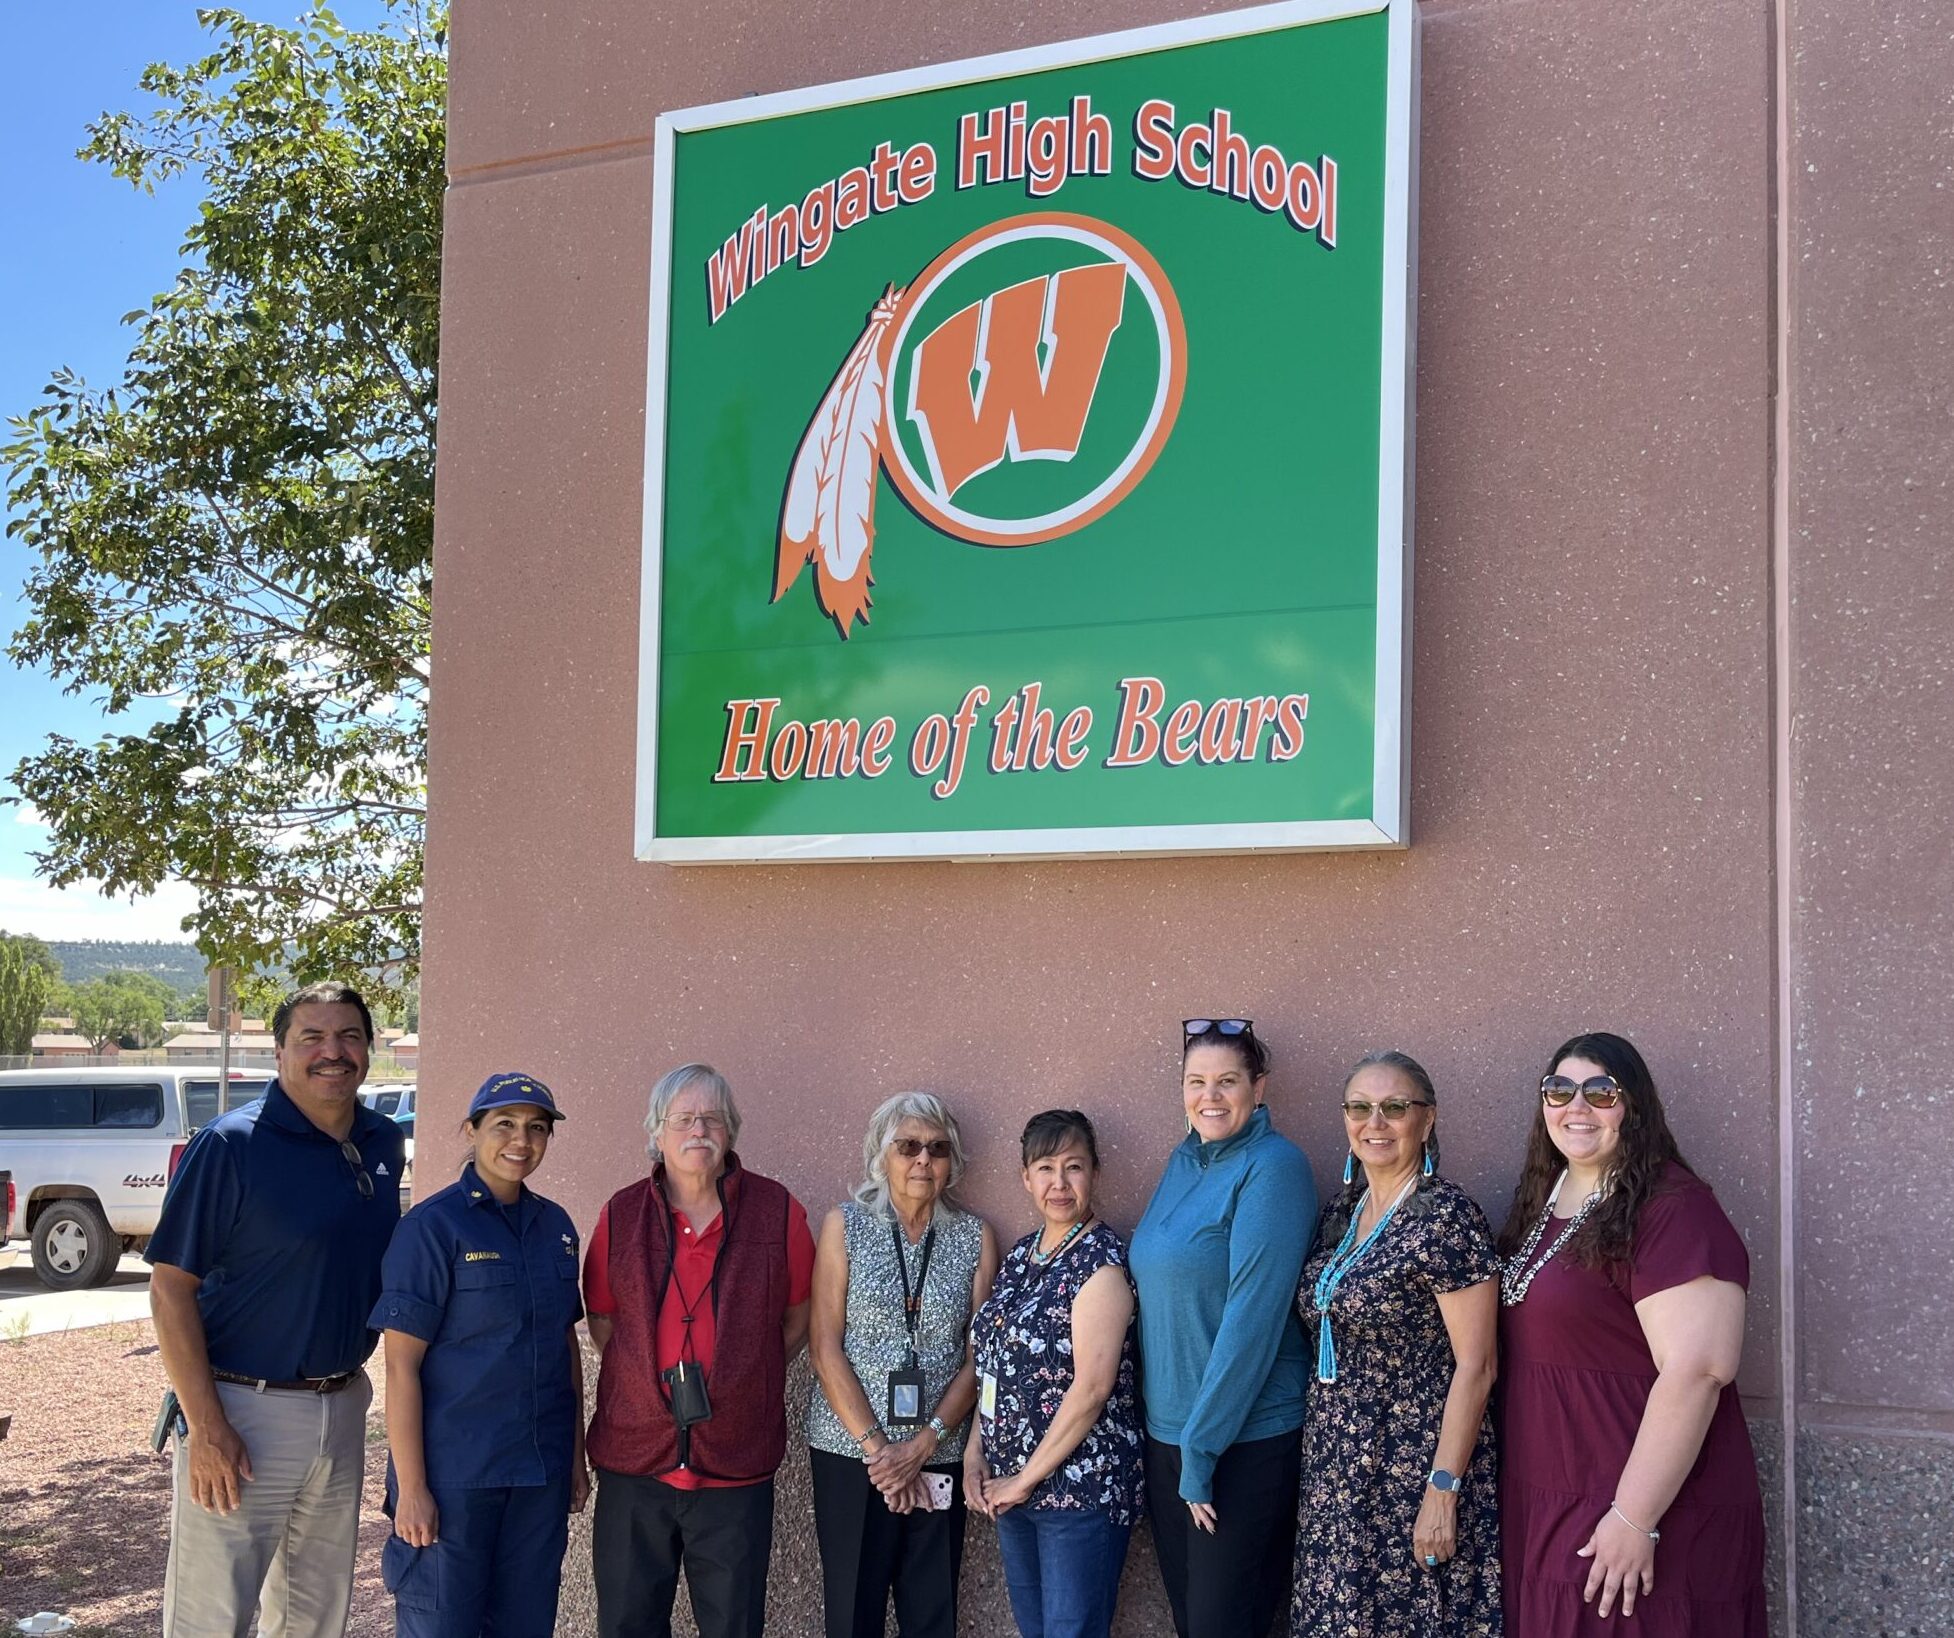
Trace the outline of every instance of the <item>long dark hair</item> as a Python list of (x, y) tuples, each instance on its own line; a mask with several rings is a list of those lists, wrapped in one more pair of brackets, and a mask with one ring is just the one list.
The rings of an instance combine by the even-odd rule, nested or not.
[[(1623, 1090), (1623, 1115), (1616, 1161), (1602, 1182), (1607, 1192), (1563, 1253), (1588, 1268), (1616, 1267), (1628, 1262), (1641, 1208), (1661, 1187), (1666, 1166), (1671, 1163), (1690, 1170), (1669, 1127), (1651, 1072), (1638, 1050), (1625, 1038), (1605, 1031), (1578, 1034), (1553, 1051), (1543, 1075), (1552, 1075), (1563, 1061), (1576, 1056), (1602, 1065)], [(1513, 1254), (1541, 1214), (1565, 1161), (1550, 1139), (1543, 1106), (1536, 1093), (1535, 1113), (1529, 1132), (1523, 1168), (1498, 1246), (1503, 1255)]]

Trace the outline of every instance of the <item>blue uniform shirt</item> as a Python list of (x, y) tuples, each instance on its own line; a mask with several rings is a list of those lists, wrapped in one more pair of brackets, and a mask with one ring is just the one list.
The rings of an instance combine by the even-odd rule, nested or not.
[(350, 1133), (373, 1185), (371, 1198), (361, 1197), (354, 1169), (336, 1140), (310, 1122), (274, 1078), (262, 1098), (216, 1119), (193, 1138), (166, 1193), (159, 1222), (145, 1253), (149, 1263), (177, 1266), (202, 1279), (197, 1298), (212, 1367), (272, 1381), (331, 1376), (354, 1370), (368, 1357), (377, 1339), (366, 1319), (380, 1288), (381, 1259), (399, 1219), (399, 1178), (404, 1159), (404, 1136), (396, 1122), (358, 1105)]
[(573, 1223), (563, 1208), (524, 1189), (515, 1207), (501, 1208), (470, 1162), (457, 1182), (416, 1206), (401, 1223), (384, 1263), (383, 1290), (370, 1316), (375, 1328), (404, 1332), (429, 1343), (421, 1368), (424, 1457), (430, 1488), (510, 1487), (544, 1484), (569, 1473), (578, 1408), (571, 1381), (568, 1330), (582, 1315), (579, 1244)]

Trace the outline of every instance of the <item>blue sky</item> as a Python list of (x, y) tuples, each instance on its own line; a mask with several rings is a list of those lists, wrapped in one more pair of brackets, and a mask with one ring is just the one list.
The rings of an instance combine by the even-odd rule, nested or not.
[[(152, 104), (136, 88), (142, 69), (154, 61), (182, 63), (209, 48), (191, 0), (62, 0), (0, 7), (0, 199), (4, 199), (5, 245), (0, 251), (0, 418), (30, 409), (54, 369), (69, 366), (96, 387), (118, 380), (132, 334), (118, 320), (170, 285), (179, 266), (183, 231), (196, 214), (197, 189), (187, 178), (147, 195), (75, 156), (89, 122), (108, 110), (145, 111)], [(0, 928), (52, 938), (182, 938), (177, 924), (192, 898), (180, 887), (131, 904), (76, 889), (58, 893), (35, 878), (30, 854), (46, 836), (19, 808), (0, 808)], [(83, 741), (99, 737), (108, 722), (95, 698), (65, 696), (49, 677), (15, 668), (0, 656), (0, 784), (10, 793), (14, 765), (55, 731)], [(18, 541), (0, 541), (0, 623), (10, 635), (22, 618), (20, 590), (30, 564)], [(302, 14), (301, 0), (231, 0), (245, 14), (283, 24)], [(333, 9), (350, 27), (370, 26), (386, 13), (381, 0), (342, 0)], [(114, 725), (139, 730), (151, 718), (130, 713)]]

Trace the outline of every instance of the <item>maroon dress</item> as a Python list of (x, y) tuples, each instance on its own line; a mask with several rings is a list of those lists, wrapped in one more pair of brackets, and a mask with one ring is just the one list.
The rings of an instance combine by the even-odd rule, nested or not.
[[(1538, 1272), (1521, 1304), (1501, 1309), (1499, 1391), (1501, 1530), (1506, 1638), (1767, 1638), (1762, 1507), (1753, 1451), (1734, 1385), (1723, 1388), (1697, 1460), (1659, 1526), (1653, 1595), (1637, 1595), (1632, 1619), (1624, 1626), (1618, 1608), (1604, 1621), (1581, 1597), (1592, 1560), (1576, 1556), (1612, 1502), (1657, 1373), (1633, 1305), (1639, 1300), (1706, 1275), (1748, 1288), (1747, 1250), (1708, 1186), (1680, 1167), (1671, 1166), (1660, 1191), (1642, 1208), (1628, 1268), (1614, 1274), (1581, 1268), (1562, 1253)], [(1555, 1221), (1542, 1237), (1536, 1260), (1565, 1226)]]

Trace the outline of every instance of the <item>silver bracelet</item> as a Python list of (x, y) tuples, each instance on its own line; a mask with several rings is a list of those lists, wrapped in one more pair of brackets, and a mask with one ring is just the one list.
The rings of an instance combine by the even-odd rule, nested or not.
[(1653, 1542), (1659, 1542), (1661, 1538), (1659, 1530), (1645, 1530), (1624, 1514), (1617, 1504), (1611, 1501), (1609, 1510), (1636, 1532)]
[(885, 1432), (878, 1423), (873, 1426), (862, 1435), (855, 1439), (858, 1449), (866, 1453), (869, 1442), (878, 1436), (887, 1437)]

